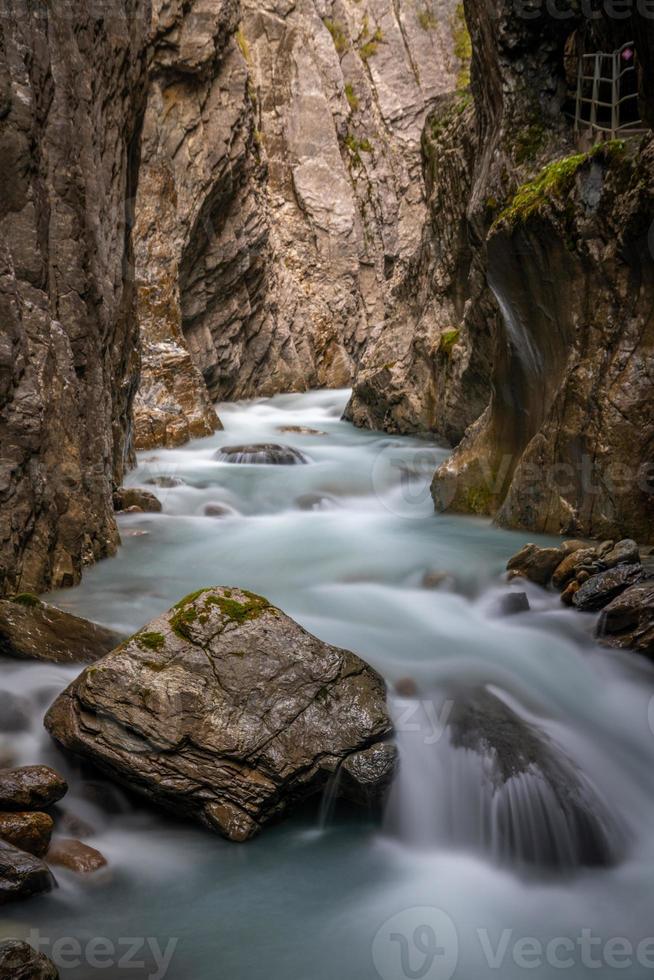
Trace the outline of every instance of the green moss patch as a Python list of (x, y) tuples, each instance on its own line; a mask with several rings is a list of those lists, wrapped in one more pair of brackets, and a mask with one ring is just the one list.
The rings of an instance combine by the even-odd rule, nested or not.
[(423, 30), (428, 31), (435, 30), (438, 26), (438, 20), (436, 16), (428, 7), (419, 10), (417, 15), (419, 24)]
[(162, 649), (165, 645), (165, 638), (163, 634), (156, 632), (149, 632), (145, 633), (137, 634), (136, 640), (140, 646), (144, 647), (147, 649), (156, 651)]
[(253, 593), (241, 589), (241, 595), (245, 597), (244, 600), (231, 597), (226, 592), (224, 596), (211, 595), (206, 599), (206, 606), (213, 605), (218, 607), (222, 616), (238, 624), (259, 618), (262, 614), (270, 608), (270, 603), (264, 598)]
[(11, 601), (29, 608), (34, 608), (42, 606), (43, 604), (37, 595), (29, 593), (22, 593), (12, 597)]
[(460, 337), (460, 330), (457, 328), (453, 328), (443, 332), (440, 337), (439, 350), (441, 352), (450, 358), (453, 349)]
[(453, 20), (454, 53), (460, 63), (460, 68), (457, 79), (457, 90), (464, 90), (470, 87), (470, 68), (472, 56), (472, 43), (465, 15), (464, 5), (461, 1), (457, 6)]
[(572, 192), (577, 173), (585, 164), (595, 157), (599, 157), (608, 162), (611, 158), (624, 152), (625, 141), (615, 140), (605, 143), (598, 144), (590, 152), (577, 154), (551, 162), (532, 180), (522, 185), (518, 190), (510, 203), (497, 218), (494, 226), (504, 223), (511, 225), (523, 223), (532, 215), (539, 212), (553, 200), (564, 198)]
[(351, 83), (345, 83), (345, 95), (349, 105), (352, 111), (356, 111), (359, 107), (359, 100)]

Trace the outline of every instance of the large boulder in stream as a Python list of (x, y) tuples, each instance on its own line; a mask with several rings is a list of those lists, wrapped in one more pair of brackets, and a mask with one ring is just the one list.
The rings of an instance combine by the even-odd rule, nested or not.
[(630, 649), (654, 660), (654, 579), (650, 579), (625, 590), (604, 609), (598, 627), (598, 636), (603, 644), (622, 649)]
[(545, 869), (608, 866), (617, 862), (624, 851), (625, 834), (619, 819), (613, 815), (588, 777), (543, 733), (517, 715), (501, 698), (485, 689), (451, 692), (444, 751), (450, 780), (442, 789), (450, 795), (449, 805), (457, 820), (452, 833), (464, 843), (481, 846), (501, 863), (533, 866)]
[(24, 593), (9, 600), (0, 600), (0, 655), (21, 660), (38, 660), (59, 663), (87, 663), (99, 659), (120, 643), (123, 637), (113, 631), (94, 623), (70, 614), (44, 602), (34, 595)]
[(382, 797), (394, 772), (395, 748), (387, 741), (392, 732), (383, 680), (356, 655), (321, 642), (264, 599), (243, 590), (218, 587), (193, 593), (84, 673), (55, 701), (46, 718), (46, 728), (62, 746), (92, 761), (120, 783), (179, 814), (188, 815), (233, 840), (243, 842), (306, 796), (322, 792), (335, 774), (344, 776), (333, 782), (351, 798), (369, 800)]
[(236, 464), (261, 465), (302, 465), (310, 462), (307, 456), (299, 450), (290, 446), (274, 444), (256, 444), (252, 445), (232, 446), (222, 446), (214, 456), (218, 461)]

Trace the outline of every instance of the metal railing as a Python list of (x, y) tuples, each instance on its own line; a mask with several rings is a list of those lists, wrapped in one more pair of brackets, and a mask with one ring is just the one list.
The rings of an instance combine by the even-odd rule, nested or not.
[(612, 139), (619, 134), (640, 133), (648, 131), (639, 115), (638, 73), (634, 43), (628, 43), (612, 53), (583, 54), (579, 60), (575, 118), (575, 128), (577, 132), (589, 128), (594, 132), (611, 134)]

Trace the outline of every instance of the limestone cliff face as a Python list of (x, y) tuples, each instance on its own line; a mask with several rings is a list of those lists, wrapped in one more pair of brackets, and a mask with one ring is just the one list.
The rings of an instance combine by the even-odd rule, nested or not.
[(142, 176), (135, 228), (140, 317), (145, 348), (143, 377), (135, 417), (139, 445), (169, 444), (184, 436), (183, 416), (193, 419), (186, 435), (199, 434), (216, 423), (190, 362), (175, 393), (163, 359), (188, 349), (212, 399), (247, 397), (309, 387), (348, 385), (366, 345), (382, 331), (392, 294), (404, 280), (417, 251), (427, 216), (420, 146), (425, 117), (440, 95), (453, 88), (462, 63), (455, 50), (456, 4), (450, 0), (424, 2), (287, 0), (212, 4), (192, 3), (163, 9), (144, 131)]
[(42, 4), (28, 0), (5, 0), (0, 10), (0, 300), (2, 328), (0, 338), (0, 591), (35, 590), (77, 582), (83, 564), (113, 552), (119, 541), (112, 509), (112, 484), (120, 482), (127, 461), (130, 408), (138, 370), (138, 346), (133, 285), (123, 273), (131, 263), (129, 221), (125, 202), (134, 196), (138, 167), (139, 125), (143, 106), (146, 40), (150, 15), (143, 0), (107, 0), (101, 5)]
[[(473, 0), (465, 4), (474, 48), (472, 82), (479, 136), (466, 219), (472, 250), (469, 300), (462, 339), (473, 352), (477, 345), (489, 353), (490, 401), (449, 461), (437, 473), (432, 487), (437, 508), (498, 515), (500, 523), (546, 532), (650, 538), (653, 517), (650, 466), (654, 444), (654, 427), (648, 407), (652, 402), (653, 264), (647, 236), (654, 217), (651, 136), (590, 153), (578, 145), (564, 112), (569, 51), (614, 49), (626, 40), (648, 36), (642, 23), (555, 20), (544, 15), (535, 19), (517, 18), (512, 3), (490, 5)], [(648, 49), (641, 47), (643, 113), (651, 115)], [(479, 389), (470, 389), (465, 380), (456, 393), (475, 399)]]

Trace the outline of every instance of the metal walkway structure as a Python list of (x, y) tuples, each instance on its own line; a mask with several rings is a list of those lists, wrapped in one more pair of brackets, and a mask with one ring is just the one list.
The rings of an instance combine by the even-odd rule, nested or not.
[(635, 47), (633, 43), (628, 43), (612, 53), (596, 53), (582, 55), (579, 60), (575, 118), (575, 128), (578, 133), (589, 129), (594, 133), (608, 134), (613, 138), (622, 135), (643, 133), (648, 131), (639, 115), (638, 73)]

